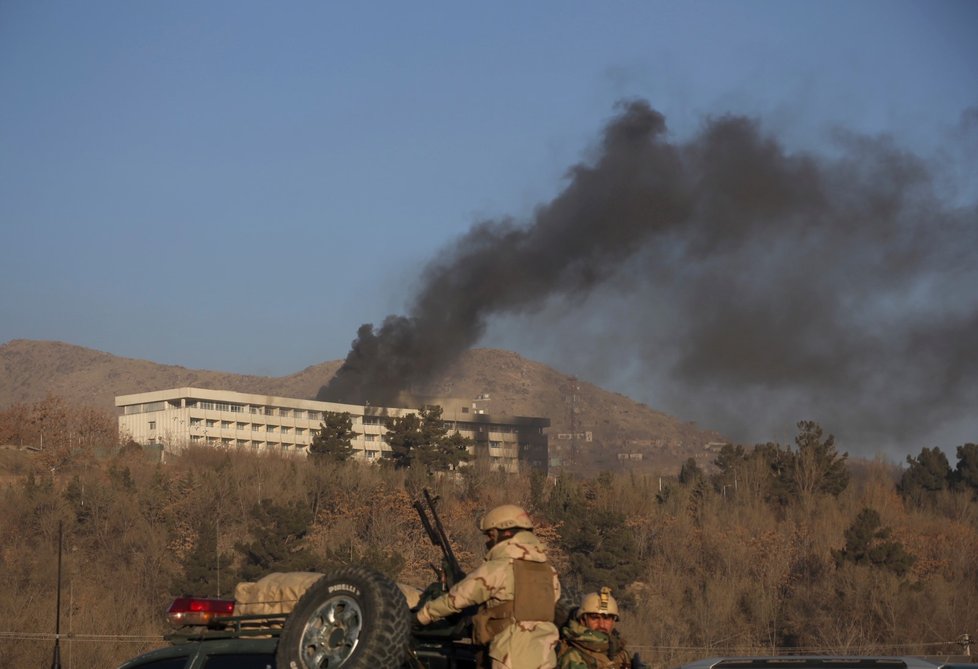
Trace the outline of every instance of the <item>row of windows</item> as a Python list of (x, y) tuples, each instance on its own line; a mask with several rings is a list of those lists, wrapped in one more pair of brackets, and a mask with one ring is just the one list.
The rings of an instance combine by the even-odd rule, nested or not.
[(190, 442), (193, 444), (200, 444), (230, 446), (240, 447), (263, 448), (280, 448), (283, 450), (296, 450), (305, 448), (305, 444), (296, 444), (269, 442), (254, 440), (246, 440), (198, 435), (190, 435)]
[[(286, 435), (294, 433), (296, 437), (303, 437), (314, 434), (317, 430), (298, 427), (269, 425), (227, 421), (219, 421), (212, 419), (190, 418), (190, 428), (219, 428), (223, 430), (249, 431), (253, 432), (280, 433)], [(382, 441), (381, 435), (367, 434), (362, 436), (365, 442), (373, 442)], [(157, 429), (157, 421), (148, 421), (148, 428), (151, 432)], [(191, 440), (198, 441), (205, 438), (205, 435), (191, 435)], [(206, 437), (210, 439), (216, 439), (216, 437)]]
[[(190, 442), (196, 445), (222, 446), (226, 447), (247, 448), (259, 449), (268, 448), (299, 452), (306, 448), (304, 444), (295, 444), (224, 438), (206, 437), (199, 435), (191, 435)], [(377, 450), (363, 450), (364, 453), (368, 459), (374, 459), (380, 456), (381, 452)]]
[(248, 413), (256, 415), (276, 416), (300, 419), (317, 420), (322, 420), (324, 416), (323, 412), (311, 410), (294, 409), (263, 406), (245, 405), (204, 401), (188, 400), (186, 404), (187, 408), (197, 408), (208, 410), (235, 413)]
[(164, 410), (164, 402), (155, 402), (150, 403), (131, 405), (127, 405), (123, 407), (123, 415), (129, 415), (152, 412)]
[[(225, 430), (233, 430), (259, 432), (259, 431), (274, 432), (280, 432), (284, 434), (289, 434), (294, 430), (295, 434), (300, 435), (317, 431), (301, 427), (283, 426), (271, 424), (224, 421), (220, 421), (213, 419), (190, 418), (190, 428), (219, 428)], [(150, 430), (155, 429), (155, 421), (150, 421)]]

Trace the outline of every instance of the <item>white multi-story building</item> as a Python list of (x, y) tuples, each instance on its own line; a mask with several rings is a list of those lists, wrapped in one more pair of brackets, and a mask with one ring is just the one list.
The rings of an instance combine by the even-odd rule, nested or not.
[[(120, 434), (138, 443), (159, 445), (166, 451), (176, 451), (193, 444), (256, 451), (274, 451), (305, 455), (316, 431), (320, 429), (324, 412), (345, 412), (350, 414), (356, 436), (351, 442), (357, 458), (369, 461), (376, 460), (390, 449), (384, 440), (386, 418), (415, 413), (413, 409), (373, 407), (198, 388), (177, 388), (115, 397)], [(478, 409), (475, 404), (454, 399), (427, 403), (442, 406), (444, 419), (449, 429), (474, 440), (473, 452), (477, 459), (485, 459), (495, 468), (516, 472), (521, 466), (547, 469), (547, 439), (543, 430), (551, 424), (548, 418), (512, 417), (493, 417)]]

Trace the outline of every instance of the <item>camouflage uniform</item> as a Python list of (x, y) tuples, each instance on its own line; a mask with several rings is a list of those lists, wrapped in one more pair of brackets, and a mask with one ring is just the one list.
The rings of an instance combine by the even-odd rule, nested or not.
[[(514, 600), (514, 559), (541, 563), (547, 561), (544, 544), (531, 532), (521, 530), (508, 539), (500, 542), (489, 550), (482, 565), (457, 584), (447, 593), (424, 604), (418, 612), (417, 618), (423, 625), (444, 618), (474, 605), (492, 607)], [(513, 620), (488, 643), (493, 669), (552, 669), (556, 667), (555, 647), (559, 639), (559, 633), (552, 621), (535, 620), (519, 621)], [(559, 597), (560, 587), (556, 572), (551, 568), (553, 578), (554, 602)]]
[(562, 639), (558, 662), (558, 669), (631, 669), (631, 659), (625, 648), (624, 641), (615, 629), (610, 635), (602, 631), (590, 629), (575, 619), (562, 629)]

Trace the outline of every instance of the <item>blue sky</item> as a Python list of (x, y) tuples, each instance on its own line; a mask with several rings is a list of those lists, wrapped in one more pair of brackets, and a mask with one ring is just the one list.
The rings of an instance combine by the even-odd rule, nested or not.
[[(359, 326), (405, 310), (425, 264), (480, 219), (525, 218), (560, 192), (568, 167), (587, 159), (620, 99), (642, 98), (665, 116), (671, 138), (690, 138), (709, 118), (733, 113), (756, 119), (790, 151), (831, 152), (834, 132), (890, 137), (902, 147), (943, 165), (959, 187), (948, 198), (974, 203), (974, 143), (960, 140), (963, 121), (978, 105), (978, 5), (974, 2), (615, 2), (453, 3), (77, 2), (4, 0), (0, 13), (0, 342), (18, 338), (65, 341), (122, 356), (231, 372), (281, 376), (346, 354)], [(595, 316), (584, 303), (580, 337), (554, 344), (531, 315), (494, 319), (480, 345), (505, 347), (713, 428), (728, 425), (686, 398), (670, 398), (663, 378), (630, 371), (628, 359), (577, 362), (567, 349), (619, 345), (602, 333), (586, 338)], [(978, 420), (966, 414), (941, 418), (925, 446), (978, 441)], [(807, 416), (778, 417), (747, 438), (765, 439)], [(971, 309), (976, 289), (966, 286), (958, 308)]]

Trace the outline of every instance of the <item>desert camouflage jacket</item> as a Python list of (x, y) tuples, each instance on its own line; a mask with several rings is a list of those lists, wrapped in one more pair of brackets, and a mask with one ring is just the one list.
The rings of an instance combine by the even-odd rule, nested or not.
[(558, 669), (631, 669), (631, 660), (625, 648), (625, 643), (616, 629), (610, 634), (597, 630), (592, 630), (574, 619), (561, 630), (560, 652), (558, 658)]
[[(531, 532), (521, 530), (511, 538), (499, 543), (489, 550), (482, 564), (464, 579), (451, 588), (447, 593), (424, 604), (418, 612), (418, 620), (425, 623), (441, 619), (474, 605), (494, 606), (514, 599), (514, 584), (513, 561), (518, 559), (539, 562), (547, 561), (544, 544)], [(488, 649), (495, 669), (553, 669), (556, 665), (555, 647), (559, 638), (558, 628), (550, 621), (515, 621), (492, 639)], [(553, 572), (555, 599), (559, 598), (560, 588), (557, 573)]]

